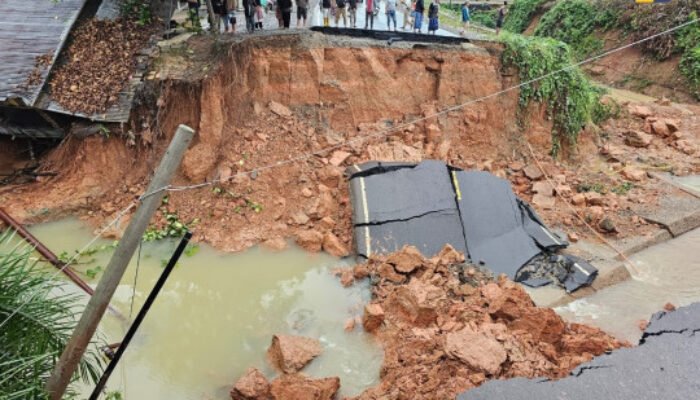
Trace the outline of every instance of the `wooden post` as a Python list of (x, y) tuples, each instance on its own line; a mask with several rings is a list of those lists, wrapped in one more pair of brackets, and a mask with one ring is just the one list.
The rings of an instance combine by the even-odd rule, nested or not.
[(83, 355), (86, 350), (109, 303), (148, 225), (153, 214), (160, 205), (165, 191), (154, 192), (168, 185), (180, 164), (194, 133), (192, 129), (184, 125), (180, 125), (177, 130), (156, 171), (146, 192), (149, 196), (144, 198), (140, 206), (131, 220), (91, 298), (86, 307), (77, 326), (46, 384), (47, 391), (51, 400), (61, 400), (64, 393), (72, 378)]

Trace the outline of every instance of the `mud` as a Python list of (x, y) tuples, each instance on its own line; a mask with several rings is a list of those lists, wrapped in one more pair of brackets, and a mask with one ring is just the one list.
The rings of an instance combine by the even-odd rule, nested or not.
[[(0, 203), (23, 222), (38, 222), (74, 213), (96, 226), (109, 220), (144, 190), (148, 178), (178, 123), (188, 124), (198, 131), (173, 184), (184, 185), (221, 179), (227, 182), (198, 189), (170, 193), (167, 209), (194, 230), (196, 239), (227, 251), (240, 251), (261, 242), (276, 249), (284, 246), (284, 238), (293, 238), (308, 250), (325, 250), (341, 257), (352, 250), (347, 184), (341, 172), (347, 165), (372, 159), (416, 161), (427, 158), (441, 159), (460, 168), (488, 170), (511, 181), (517, 194), (532, 203), (548, 224), (578, 238), (590, 237), (590, 233), (562, 201), (578, 201), (576, 211), (607, 235), (619, 238), (652, 230), (633, 210), (637, 205), (652, 206), (666, 193), (653, 180), (626, 167), (639, 167), (639, 152), (647, 154), (641, 169), (668, 169), (681, 174), (699, 170), (695, 155), (683, 153), (669, 138), (658, 138), (646, 149), (629, 148), (624, 141), (630, 127), (646, 123), (625, 111), (601, 131), (593, 127), (582, 133), (578, 152), (572, 152), (566, 160), (554, 161), (549, 156), (551, 126), (543, 110), (531, 108), (520, 125), (517, 114), (518, 95), (516, 91), (401, 128), (385, 137), (383, 132), (405, 122), (433, 114), (438, 110), (512, 86), (514, 77), (502, 75), (498, 45), (477, 43), (469, 46), (415, 46), (407, 42), (391, 45), (359, 39), (330, 38), (311, 32), (229, 38), (217, 42), (205, 37), (194, 37), (182, 48), (162, 52), (150, 74), (155, 105), (143, 105), (131, 128), (133, 136), (69, 138), (42, 160), (44, 168), (59, 171), (58, 177), (40, 177), (34, 184), (0, 187)], [(677, 119), (691, 144), (698, 141), (697, 106), (652, 105), (653, 117), (670, 116)], [(555, 191), (534, 194), (543, 179), (524, 142), (531, 143), (547, 175), (556, 181)], [(152, 223), (165, 225), (162, 211)], [(109, 234), (118, 236), (125, 223)], [(625, 187), (624, 193), (616, 194), (615, 189)]]
[(464, 265), (464, 257), (448, 246), (438, 256), (425, 260), (408, 247), (398, 254), (371, 259), (367, 264), (354, 267), (364, 275), (367, 271), (372, 284), (373, 300), (365, 309), (365, 329), (369, 323), (384, 348), (385, 356), (380, 375), (380, 384), (362, 393), (355, 399), (421, 399), (454, 398), (456, 394), (477, 386), (488, 380), (512, 377), (538, 377), (557, 378), (565, 376), (577, 365), (605, 352), (628, 344), (617, 340), (598, 329), (583, 325), (565, 323), (552, 309), (536, 307), (525, 291), (518, 285), (502, 277), (494, 279), (474, 266)]

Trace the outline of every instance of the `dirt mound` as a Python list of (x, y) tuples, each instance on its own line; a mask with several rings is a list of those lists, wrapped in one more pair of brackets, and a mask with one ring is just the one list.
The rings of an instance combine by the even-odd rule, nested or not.
[(382, 382), (359, 395), (356, 399), (433, 399), (453, 398), (459, 393), (479, 385), (486, 380), (513, 377), (539, 377), (556, 378), (565, 376), (577, 365), (605, 352), (629, 344), (620, 342), (598, 329), (578, 324), (566, 324), (552, 309), (536, 307), (522, 287), (500, 276), (496, 281), (475, 267), (463, 265), (464, 257), (448, 246), (438, 256), (415, 263), (415, 249), (406, 248), (401, 253), (372, 259), (366, 264), (355, 266), (355, 275), (361, 276), (368, 272), (372, 283), (373, 300), (365, 310), (364, 325), (374, 332), (383, 345), (385, 356), (380, 375)]
[(135, 54), (146, 47), (150, 37), (155, 31), (154, 27), (140, 25), (137, 21), (127, 19), (109, 20), (90, 19), (79, 26), (72, 32), (70, 44), (65, 53), (65, 61), (56, 68), (50, 83), (52, 98), (66, 110), (90, 115), (104, 111), (117, 101), (119, 93), (123, 90), (135, 67)]

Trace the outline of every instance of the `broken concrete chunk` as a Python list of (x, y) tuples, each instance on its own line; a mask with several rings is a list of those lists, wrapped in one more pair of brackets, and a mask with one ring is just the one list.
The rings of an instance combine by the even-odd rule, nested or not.
[(235, 384), (230, 393), (231, 400), (270, 400), (270, 384), (264, 375), (257, 368), (249, 368), (239, 380)]
[(319, 341), (314, 339), (299, 336), (283, 335), (274, 335), (268, 353), (270, 361), (274, 367), (285, 373), (294, 373), (300, 370), (307, 364), (321, 353), (323, 349)]
[(536, 193), (541, 194), (547, 196), (553, 196), (554, 194), (554, 188), (549, 182), (545, 181), (538, 181), (540, 182), (535, 182), (532, 187), (533, 194), (534, 193)]

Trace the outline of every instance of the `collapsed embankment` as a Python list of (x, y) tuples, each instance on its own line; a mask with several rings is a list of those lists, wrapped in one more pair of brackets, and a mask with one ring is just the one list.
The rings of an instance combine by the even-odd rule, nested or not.
[[(297, 237), (300, 244), (311, 250), (325, 249), (337, 255), (346, 254), (351, 243), (348, 195), (343, 175), (343, 166), (372, 159), (417, 161), (424, 158), (440, 158), (456, 166), (494, 168), (493, 159), (502, 160), (502, 169), (512, 155), (518, 132), (516, 91), (414, 124), (405, 125), (385, 137), (382, 132), (410, 120), (434, 114), (439, 109), (493, 93), (511, 84), (514, 78), (501, 75), (499, 46), (433, 46), (429, 48), (409, 43), (387, 44), (361, 39), (335, 38), (309, 32), (264, 36), (214, 43), (204, 38), (192, 39), (193, 56), (181, 49), (163, 53), (154, 72), (159, 77), (160, 99), (132, 127), (136, 142), (113, 137), (70, 138), (46, 158), (44, 168), (58, 172), (58, 177), (1, 193), (4, 203), (17, 217), (30, 222), (77, 212), (98, 223), (107, 220), (145, 189), (148, 175), (178, 124), (187, 124), (197, 130), (196, 138), (187, 153), (174, 184), (188, 184), (219, 179), (231, 181), (196, 190), (171, 193), (167, 209), (185, 223), (199, 222), (194, 226), (196, 238), (226, 250), (238, 251), (263, 241), (273, 247), (284, 247), (284, 238)], [(549, 132), (539, 113), (531, 125), (543, 150), (549, 147)], [(168, 76), (168, 65), (181, 62), (190, 64), (185, 78)], [(250, 174), (243, 172), (301, 157), (296, 162)], [(214, 50), (216, 65), (200, 63), (195, 59), (201, 50), (209, 61)]]

